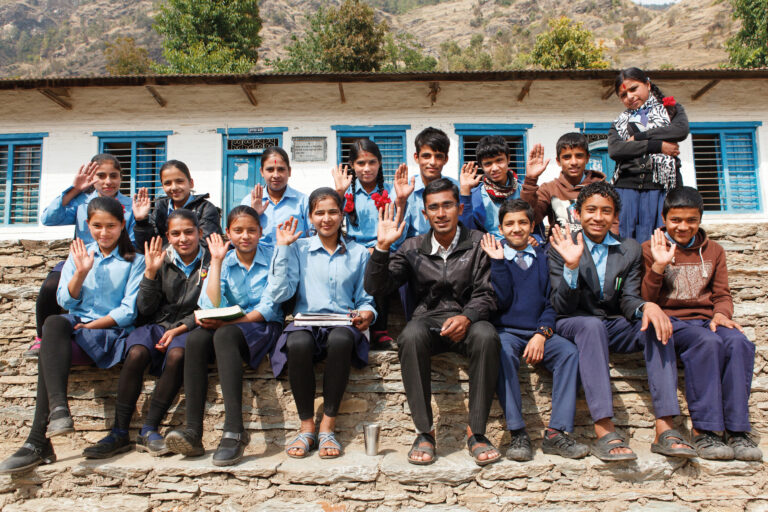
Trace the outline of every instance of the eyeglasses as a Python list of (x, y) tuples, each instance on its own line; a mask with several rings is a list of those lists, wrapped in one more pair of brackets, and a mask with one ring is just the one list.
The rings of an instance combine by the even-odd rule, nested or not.
[(437, 203), (433, 203), (426, 206), (426, 209), (431, 212), (437, 212), (442, 209), (447, 212), (450, 211), (459, 206), (459, 203), (448, 201), (449, 202)]

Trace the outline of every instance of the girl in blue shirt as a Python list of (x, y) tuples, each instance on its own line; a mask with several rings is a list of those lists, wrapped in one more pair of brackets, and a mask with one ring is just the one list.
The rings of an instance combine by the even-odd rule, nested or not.
[(52, 446), (48, 438), (74, 431), (72, 418), (67, 403), (67, 387), (70, 365), (74, 354), (85, 356), (100, 368), (110, 368), (121, 360), (127, 336), (136, 317), (136, 298), (144, 266), (144, 258), (134, 252), (134, 248), (126, 230), (122, 204), (112, 198), (97, 197), (90, 201), (87, 210), (87, 220), (91, 236), (96, 241), (87, 245), (79, 238), (72, 242), (70, 255), (63, 266), (61, 280), (57, 294), (60, 305), (70, 313), (48, 316), (43, 328), (43, 341), (38, 364), (38, 382), (35, 413), (31, 431), (24, 446), (0, 465), (0, 473), (19, 472), (56, 459)]
[[(225, 419), (222, 438), (213, 457), (213, 464), (219, 466), (233, 465), (240, 461), (250, 439), (242, 420), (242, 391), (243, 361), (255, 369), (273, 346), (281, 331), (283, 318), (282, 310), (266, 291), (272, 248), (259, 242), (262, 233), (258, 213), (250, 206), (237, 206), (229, 214), (227, 220), (227, 235), (231, 241), (225, 243), (220, 235), (212, 234), (208, 240), (211, 262), (206, 284), (200, 294), (199, 305), (204, 309), (240, 306), (246, 315), (231, 321), (209, 319), (197, 320), (198, 327), (187, 336), (184, 369), (184, 386), (186, 397), (186, 429), (171, 431), (166, 437), (166, 444), (171, 451), (188, 456), (203, 456), (202, 433), (204, 408), (208, 385), (208, 364), (216, 357), (225, 410)], [(235, 249), (227, 251), (231, 242)]]
[[(275, 301), (283, 303), (295, 295), (296, 301), (293, 314), (322, 313), (349, 314), (351, 325), (327, 326), (298, 326), (293, 323), (286, 327), (270, 357), (275, 375), (279, 375), (287, 362), (290, 383), (301, 422), (301, 431), (285, 450), (288, 455), (295, 458), (304, 458), (314, 449), (319, 447), (321, 458), (334, 458), (341, 455), (341, 447), (334, 434), (336, 415), (348, 381), (351, 363), (361, 368), (367, 364), (369, 344), (364, 334), (375, 319), (374, 299), (363, 289), (364, 273), (369, 254), (365, 247), (351, 240), (345, 242), (341, 234), (343, 199), (331, 188), (321, 188), (314, 191), (309, 197), (310, 219), (318, 233), (310, 238), (301, 238), (292, 219), (280, 226), (277, 232), (277, 243), (270, 273), (270, 293)], [(319, 426), (319, 440), (315, 433), (314, 410), (315, 384), (314, 361), (327, 359), (323, 381), (324, 414)]]

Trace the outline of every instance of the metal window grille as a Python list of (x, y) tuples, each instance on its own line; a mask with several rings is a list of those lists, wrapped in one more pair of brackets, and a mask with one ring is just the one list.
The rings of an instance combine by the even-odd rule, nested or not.
[(279, 142), (278, 138), (231, 138), (227, 140), (227, 149), (231, 151), (250, 151), (248, 150), (257, 151), (261, 151), (273, 146), (279, 146)]
[[(525, 161), (523, 136), (519, 135), (501, 135), (506, 141), (510, 149), (510, 159), (508, 167), (512, 171), (517, 175), (519, 182), (525, 177)], [(462, 149), (464, 162), (471, 162), (476, 161), (476, 150), (478, 143), (482, 136), (476, 135), (463, 135), (463, 145)], [(478, 169), (482, 172), (480, 167), (478, 161)]]
[[(166, 141), (153, 141), (129, 140), (103, 142), (103, 151), (115, 156), (121, 164), (123, 180), (119, 191), (129, 197), (142, 187), (147, 187), (151, 200), (164, 195), (160, 180), (160, 169), (166, 159)], [(130, 175), (130, 180), (124, 179)]]
[(38, 214), (39, 196), (39, 186), (41, 174), (41, 165), (42, 149), (41, 144), (20, 143), (22, 144), (0, 144), (0, 214), (0, 224), (19, 224), (36, 223)]
[(368, 138), (377, 144), (382, 154), (382, 166), (386, 184), (394, 181), (395, 173), (400, 164), (405, 162), (405, 146), (404, 148), (405, 137), (404, 132), (402, 135), (392, 134), (371, 134), (367, 137), (339, 136), (340, 150), (340, 163), (345, 164), (349, 163), (349, 149), (355, 141), (361, 138)]

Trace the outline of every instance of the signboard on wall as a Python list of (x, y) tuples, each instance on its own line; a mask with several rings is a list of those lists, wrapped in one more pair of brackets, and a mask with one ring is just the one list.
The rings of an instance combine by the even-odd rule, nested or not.
[(292, 161), (299, 162), (325, 162), (327, 158), (327, 137), (293, 137), (291, 147), (292, 157)]

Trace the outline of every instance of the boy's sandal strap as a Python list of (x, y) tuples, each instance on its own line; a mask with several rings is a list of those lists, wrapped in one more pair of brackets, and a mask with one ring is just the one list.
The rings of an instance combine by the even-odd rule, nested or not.
[[(618, 448), (624, 448), (632, 450), (628, 443), (626, 443), (624, 438), (616, 432), (609, 432), (594, 442), (591, 450), (593, 455), (604, 461), (610, 461), (633, 460), (637, 459), (637, 455), (634, 452), (630, 453), (611, 453), (611, 450)], [(618, 443), (611, 442), (618, 440)]]
[[(412, 446), (407, 455), (409, 462), (416, 465), (428, 465), (434, 463), (435, 459), (436, 443), (434, 436), (428, 433), (419, 433), (413, 443)], [(420, 452), (430, 456), (430, 460), (425, 461), (421, 460), (416, 460), (412, 458), (413, 452)]]
[[(680, 432), (675, 429), (668, 429), (659, 435), (659, 442), (651, 444), (651, 451), (657, 453), (668, 456), (677, 457), (682, 457), (691, 458), (697, 455), (694, 445), (687, 441)], [(673, 448), (675, 444), (685, 445), (685, 448)]]
[[(501, 458), (501, 454), (494, 446), (488, 438), (480, 434), (475, 434), (467, 438), (467, 445), (470, 452), (478, 465), (483, 465), (491, 463)], [(485, 453), (491, 452), (496, 451), (498, 455), (496, 457), (483, 460), (479, 459), (479, 456)]]

